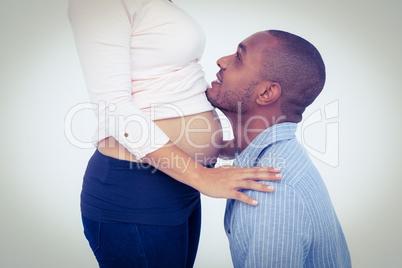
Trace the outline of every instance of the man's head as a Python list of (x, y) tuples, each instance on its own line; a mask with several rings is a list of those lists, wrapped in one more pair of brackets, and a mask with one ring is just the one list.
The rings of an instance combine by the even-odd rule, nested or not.
[[(219, 59), (217, 63), (221, 69), (217, 75), (218, 80), (212, 83), (212, 88), (207, 90), (207, 96), (211, 104), (225, 112), (232, 113), (240, 112), (244, 114), (274, 117), (286, 116), (284, 121), (293, 122), (301, 122), (302, 114), (307, 106), (311, 104), (321, 91), (325, 82), (325, 67), (322, 59), (316, 48), (304, 39), (286, 32), (274, 30), (259, 32), (249, 37), (240, 43), (236, 53)], [(241, 111), (237, 105), (241, 101)]]

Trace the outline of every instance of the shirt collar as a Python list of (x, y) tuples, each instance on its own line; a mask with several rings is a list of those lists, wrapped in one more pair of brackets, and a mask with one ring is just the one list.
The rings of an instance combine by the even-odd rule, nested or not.
[(294, 137), (297, 127), (297, 123), (284, 122), (286, 123), (280, 123), (266, 129), (257, 136), (237, 157), (233, 165), (240, 166), (252, 166), (255, 161), (262, 151), (267, 147), (277, 142), (290, 139)]

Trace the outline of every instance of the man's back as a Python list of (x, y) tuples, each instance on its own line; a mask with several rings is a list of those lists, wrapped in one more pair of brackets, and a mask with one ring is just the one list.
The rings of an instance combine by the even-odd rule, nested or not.
[(280, 167), (284, 178), (278, 182), (268, 182), (275, 187), (275, 191), (271, 193), (245, 191), (246, 194), (251, 196), (259, 201), (259, 205), (254, 207), (232, 200), (228, 200), (225, 218), (225, 228), (229, 239), (233, 262), (236, 267), (350, 267), (350, 256), (343, 232), (338, 220), (325, 185), (320, 175), (307, 154), (295, 137), (296, 123), (283, 123), (274, 126), (259, 134), (243, 152), (239, 155), (234, 164), (238, 166), (271, 166)]

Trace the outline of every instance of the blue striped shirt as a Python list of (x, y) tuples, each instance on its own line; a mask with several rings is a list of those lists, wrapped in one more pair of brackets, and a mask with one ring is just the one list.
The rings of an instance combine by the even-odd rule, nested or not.
[(232, 259), (235, 268), (240, 267), (260, 268), (269, 267), (339, 267), (344, 268), (351, 267), (351, 259), (345, 238), (325, 185), (320, 175), (307, 154), (295, 137), (297, 123), (282, 123), (273, 126), (260, 133), (236, 159), (233, 165), (246, 167), (259, 166), (266, 166), (281, 167), (283, 179), (277, 182), (262, 182), (275, 186), (275, 192), (269, 193), (245, 190), (244, 193), (258, 200), (259, 204), (255, 207), (235, 200), (228, 200), (225, 215), (225, 230), (229, 240)]

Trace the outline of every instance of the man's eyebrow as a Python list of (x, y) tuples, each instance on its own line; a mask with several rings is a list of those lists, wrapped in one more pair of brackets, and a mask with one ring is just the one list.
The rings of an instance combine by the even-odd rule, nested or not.
[(242, 43), (241, 42), (238, 46), (238, 48), (243, 52), (241, 53), (246, 54), (247, 53), (247, 49), (245, 45)]

